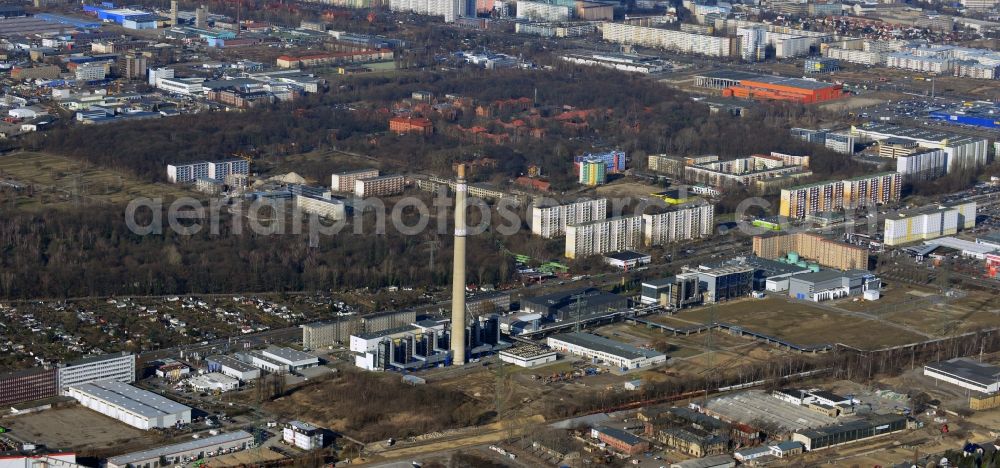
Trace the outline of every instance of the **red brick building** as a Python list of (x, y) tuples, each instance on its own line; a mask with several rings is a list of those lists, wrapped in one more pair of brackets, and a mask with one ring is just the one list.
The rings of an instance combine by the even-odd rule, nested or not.
[(411, 133), (418, 133), (426, 136), (433, 134), (433, 124), (429, 119), (420, 117), (394, 117), (389, 120), (389, 130), (394, 133), (400, 134)]
[(58, 396), (58, 389), (56, 369), (31, 369), (0, 374), (0, 405), (11, 405), (23, 402)]
[(593, 428), (591, 435), (615, 450), (627, 454), (631, 456), (648, 451), (650, 446), (648, 442), (624, 430), (606, 427), (601, 427)]

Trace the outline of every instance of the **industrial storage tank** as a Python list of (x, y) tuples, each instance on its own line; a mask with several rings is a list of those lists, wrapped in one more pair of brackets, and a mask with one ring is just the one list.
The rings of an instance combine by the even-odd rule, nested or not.
[(799, 255), (798, 253), (794, 251), (790, 251), (787, 256), (788, 256), (789, 263), (793, 263), (794, 264), (798, 262), (799, 262)]

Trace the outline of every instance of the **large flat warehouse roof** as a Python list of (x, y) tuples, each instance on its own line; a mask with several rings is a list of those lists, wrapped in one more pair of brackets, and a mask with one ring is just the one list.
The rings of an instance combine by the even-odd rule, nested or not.
[(800, 431), (806, 429), (827, 426), (836, 423), (837, 419), (815, 411), (805, 407), (786, 402), (762, 391), (749, 391), (712, 399), (705, 404), (705, 408), (711, 412), (719, 415), (722, 419), (744, 423), (751, 423), (755, 421), (765, 421), (778, 426), (786, 431)]
[(731, 70), (715, 70), (698, 74), (695, 76), (710, 78), (734, 80), (755, 80), (765, 77), (762, 75), (746, 72)]
[(940, 373), (952, 376), (987, 387), (1000, 381), (1000, 367), (989, 364), (977, 362), (971, 359), (965, 358), (954, 358), (954, 359), (925, 365), (925, 368)]
[(68, 388), (81, 392), (93, 398), (101, 400), (143, 417), (152, 418), (189, 411), (191, 408), (151, 392), (137, 388), (127, 384), (115, 381), (103, 381), (72, 386)]
[(171, 455), (190, 452), (201, 449), (215, 448), (221, 445), (236, 442), (244, 439), (253, 440), (253, 436), (249, 433), (242, 430), (226, 433), (206, 438), (194, 440), (177, 444), (164, 446), (148, 450), (130, 453), (114, 457), (108, 458), (108, 464), (119, 466), (124, 466), (148, 460), (171, 456)]
[(549, 338), (578, 346), (628, 359), (651, 358), (664, 355), (655, 351), (640, 348), (624, 343), (612, 340), (592, 334), (579, 332), (560, 334)]
[(774, 85), (779, 86), (783, 86), (811, 90), (816, 90), (829, 88), (836, 85), (830, 83), (803, 79), (799, 78), (789, 78), (777, 76), (759, 76), (755, 78), (746, 78), (745, 81), (749, 81)]
[(907, 127), (883, 123), (871, 122), (857, 128), (857, 131), (862, 132), (874, 133), (889, 136), (936, 142), (940, 142), (947, 140), (952, 143), (965, 143), (986, 139), (961, 135), (956, 133), (945, 132), (934, 129)]

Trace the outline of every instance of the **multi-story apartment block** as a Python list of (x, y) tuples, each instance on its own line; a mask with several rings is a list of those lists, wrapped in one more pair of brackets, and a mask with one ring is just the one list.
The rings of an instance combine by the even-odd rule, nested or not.
[(465, 0), (389, 0), (389, 7), (391, 11), (402, 12), (412, 12), (417, 14), (433, 16), (443, 16), (445, 22), (453, 22), (457, 19), (465, 15), (467, 6)]
[(359, 170), (349, 171), (332, 174), (331, 179), (331, 190), (338, 192), (354, 192), (356, 180), (378, 177), (380, 173), (378, 169), (361, 169)]
[(604, 41), (636, 45), (647, 47), (664, 49), (679, 52), (718, 57), (736, 57), (740, 54), (738, 38), (712, 36), (658, 28), (619, 23), (605, 22), (601, 28)]
[(975, 227), (976, 214), (976, 202), (971, 202), (957, 204), (937, 206), (913, 211), (900, 211), (887, 216), (884, 226), (884, 234), (883, 238), (886, 245), (893, 246), (924, 240), (953, 235), (957, 233), (959, 229), (970, 229)]
[(110, 70), (110, 62), (104, 61), (99, 62), (88, 62), (78, 64), (75, 69), (75, 77), (77, 81), (85, 81), (83, 82), (104, 80)]
[(568, 20), (570, 16), (570, 7), (562, 4), (520, 0), (516, 3), (516, 17), (520, 19), (527, 19), (533, 21), (559, 22)]
[(902, 177), (899, 172), (887, 172), (849, 179), (844, 181), (844, 208), (851, 209), (881, 205), (898, 201), (901, 195)]
[[(808, 164), (808, 156), (796, 157), (774, 153), (770, 156), (766, 155), (756, 155), (746, 158), (741, 158), (733, 160), (709, 162), (701, 164), (688, 165), (684, 169), (684, 178), (689, 181), (719, 187), (737, 185), (752, 186), (756, 181), (783, 176), (807, 176), (812, 174), (806, 168)], [(804, 164), (790, 164), (794, 160)]]
[(578, 171), (578, 182), (583, 185), (590, 186), (604, 185), (607, 181), (607, 172), (605, 162), (595, 159), (593, 160), (586, 160), (580, 163)]
[(839, 181), (828, 181), (805, 185), (781, 190), (779, 214), (788, 218), (801, 219), (810, 214), (891, 203), (899, 200), (901, 194), (902, 178), (898, 172), (888, 172)]
[(638, 245), (642, 229), (642, 218), (639, 214), (605, 219), (571, 225), (566, 226), (566, 233), (565, 256), (569, 258), (580, 258), (592, 255), (631, 249)]
[(642, 214), (643, 242), (648, 246), (653, 246), (708, 236), (712, 234), (714, 227), (714, 206), (704, 201), (699, 201), (672, 207), (665, 212), (654, 214)]
[(167, 165), (167, 174), (169, 182), (174, 183), (189, 183), (201, 178), (207, 178), (209, 173), (208, 168), (209, 163), (204, 161), (181, 164), (171, 164)]
[(395, 195), (403, 192), (405, 184), (405, 180), (403, 176), (399, 175), (388, 175), (364, 179), (356, 179), (354, 192), (356, 196), (360, 197), (385, 196)]
[(294, 201), (296, 208), (306, 213), (312, 214), (332, 220), (341, 220), (346, 218), (346, 211), (344, 203), (339, 200), (331, 198), (320, 198), (301, 195), (294, 195)]
[(574, 157), (574, 165), (579, 176), (579, 170), (584, 162), (593, 161), (598, 161), (604, 163), (607, 174), (613, 174), (623, 172), (627, 166), (627, 157), (625, 151), (613, 150), (603, 153), (590, 153), (579, 155)]
[(843, 180), (810, 184), (781, 190), (779, 214), (786, 217), (799, 219), (803, 218), (808, 214), (827, 211), (835, 211), (843, 208), (844, 190)]
[(123, 352), (119, 354), (112, 354), (90, 357), (69, 363), (62, 367), (58, 368), (57, 373), (58, 386), (60, 394), (66, 394), (67, 387), (102, 381), (115, 381), (127, 383), (135, 382), (135, 355)]
[(951, 59), (943, 58), (920, 56), (905, 52), (899, 52), (886, 55), (886, 66), (893, 68), (899, 68), (909, 70), (938, 74), (951, 73), (953, 69), (955, 61)]
[(687, 164), (687, 159), (682, 156), (677, 156), (662, 154), (650, 155), (647, 158), (648, 169), (652, 171), (667, 174), (674, 177), (680, 178), (684, 176), (684, 169)]
[(868, 259), (869, 253), (866, 248), (829, 239), (813, 233), (797, 233), (788, 235), (774, 234), (752, 237), (752, 247), (754, 255), (767, 259), (778, 259), (793, 253), (797, 258), (808, 259), (826, 267), (844, 270), (859, 269), (868, 269)]
[(901, 174), (904, 180), (911, 181), (917, 181), (930, 180), (944, 175), (947, 171), (947, 156), (943, 149), (929, 149), (896, 158), (896, 171)]
[(235, 174), (242, 175), (249, 175), (249, 161), (242, 159), (227, 160), (211, 162), (208, 163), (208, 177), (220, 181), (225, 181), (227, 176)]
[(838, 60), (846, 62), (862, 64), (871, 66), (880, 65), (885, 63), (887, 53), (876, 51), (869, 51), (843, 48), (830, 46), (824, 50), (824, 57)]
[(531, 210), (531, 230), (533, 234), (546, 238), (552, 238), (564, 235), (568, 225), (577, 224), (606, 219), (607, 205), (607, 199), (600, 198), (596, 199), (583, 199), (567, 204), (546, 206), (532, 205)]

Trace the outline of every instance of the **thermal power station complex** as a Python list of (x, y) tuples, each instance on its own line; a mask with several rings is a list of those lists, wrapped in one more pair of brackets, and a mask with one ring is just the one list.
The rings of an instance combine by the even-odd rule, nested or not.
[(356, 366), (368, 370), (389, 370), (408, 371), (441, 365), (465, 365), (467, 354), (472, 356), (506, 349), (511, 344), (500, 340), (500, 320), (496, 314), (474, 313), (475, 317), (469, 320), (466, 299), (466, 214), (468, 189), (465, 178), (465, 165), (458, 165), (455, 189), (455, 221), (453, 282), (450, 320), (418, 320), (410, 324), (373, 332), (351, 334), (350, 339), (350, 351), (354, 353)]
[(460, 163), (457, 167), (456, 194), (454, 250), (452, 301), (451, 326), (452, 332), (451, 346), (452, 354), (452, 361), (454, 365), (465, 365), (465, 324), (466, 320), (465, 301), (466, 276), (465, 272), (466, 264), (466, 205), (467, 185), (465, 179), (465, 165)]

